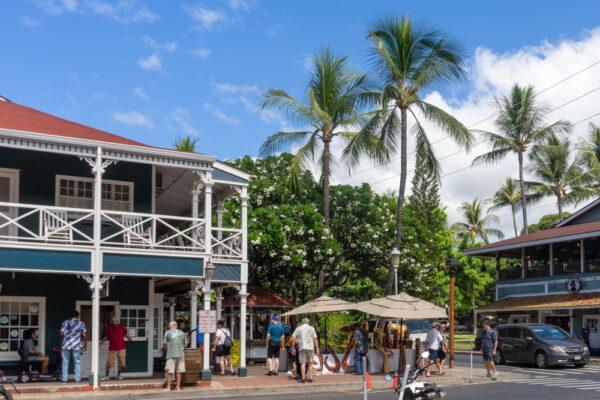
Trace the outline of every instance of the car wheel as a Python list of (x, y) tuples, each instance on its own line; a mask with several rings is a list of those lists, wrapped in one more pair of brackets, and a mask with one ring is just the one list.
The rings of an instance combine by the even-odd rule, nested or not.
[(548, 368), (548, 361), (547, 357), (545, 353), (541, 351), (540, 351), (535, 354), (535, 364), (537, 368), (543, 369)]
[(494, 357), (494, 363), (498, 365), (502, 365), (506, 363), (501, 350), (497, 350), (496, 354)]
[(576, 368), (581, 368), (585, 366), (587, 364), (585, 363), (576, 363), (574, 364)]

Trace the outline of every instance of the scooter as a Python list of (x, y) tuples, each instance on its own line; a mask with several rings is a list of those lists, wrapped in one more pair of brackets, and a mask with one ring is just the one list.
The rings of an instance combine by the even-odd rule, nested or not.
[[(446, 396), (446, 393), (441, 390), (436, 384), (422, 381), (417, 381), (419, 377), (425, 374), (425, 372), (430, 364), (413, 370), (408, 373), (406, 384), (397, 380), (395, 382), (393, 386), (394, 390), (398, 395), (398, 400), (437, 400)], [(429, 353), (428, 351), (422, 353), (420, 358), (417, 363), (418, 365), (422, 359), (429, 358)]]
[[(22, 367), (17, 379), (18, 383), (41, 382), (56, 381), (60, 380), (61, 370), (60, 372), (61, 358), (61, 349), (57, 347), (51, 349), (55, 356), (56, 360), (56, 367), (53, 374), (42, 374), (38, 371), (30, 367), (31, 364), (23, 361), (27, 359), (22, 355), (20, 350), (19, 352), (22, 362)], [(0, 400), (3, 398), (0, 396)]]

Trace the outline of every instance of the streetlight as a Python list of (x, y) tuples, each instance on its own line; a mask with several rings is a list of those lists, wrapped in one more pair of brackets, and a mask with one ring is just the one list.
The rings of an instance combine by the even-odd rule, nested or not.
[(391, 261), (394, 271), (394, 284), (395, 294), (398, 294), (398, 270), (400, 259), (400, 252), (395, 246), (391, 251), (390, 255)]
[(446, 264), (450, 278), (450, 299), (449, 303), (450, 341), (450, 356), (449, 367), (452, 368), (454, 367), (455, 333), (455, 323), (454, 319), (455, 309), (455, 280), (456, 270), (459, 263), (457, 259), (453, 258), (448, 258)]

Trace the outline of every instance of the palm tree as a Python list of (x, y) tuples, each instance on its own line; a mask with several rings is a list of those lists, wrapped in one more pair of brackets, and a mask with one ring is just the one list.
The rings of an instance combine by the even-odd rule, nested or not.
[(590, 123), (590, 132), (588, 138), (582, 138), (578, 143), (577, 147), (585, 166), (590, 172), (594, 174), (595, 179), (594, 186), (599, 189), (600, 185), (600, 127)]
[(513, 178), (507, 177), (505, 181), (494, 195), (492, 199), (493, 204), (489, 210), (492, 211), (509, 206), (511, 209), (515, 237), (518, 236), (518, 231), (516, 219), (516, 211), (520, 201), (520, 192), (517, 186), (517, 182)]
[(489, 243), (489, 235), (496, 236), (499, 240), (504, 237), (503, 233), (498, 229), (489, 227), (490, 223), (499, 223), (498, 217), (488, 211), (484, 215), (484, 209), (490, 200), (479, 200), (476, 198), (470, 202), (463, 202), (458, 208), (464, 219), (464, 222), (458, 222), (452, 225), (452, 228), (455, 229), (459, 237), (463, 240), (475, 243), (477, 239), (483, 240), (486, 244)]
[[(296, 99), (282, 89), (269, 89), (262, 102), (262, 107), (274, 108), (285, 112), (292, 121), (304, 128), (299, 131), (276, 133), (266, 139), (260, 150), (262, 156), (288, 149), (296, 145), (300, 146), (293, 157), (291, 168), (291, 180), (296, 184), (302, 169), (307, 168), (316, 161), (320, 165), (321, 171), (323, 217), (325, 225), (329, 226), (330, 219), (329, 192), (331, 171), (334, 161), (331, 149), (331, 142), (338, 137), (347, 142), (354, 138), (359, 128), (364, 122), (364, 117), (361, 113), (364, 99), (363, 95), (368, 88), (366, 75), (357, 73), (348, 68), (348, 57), (338, 55), (326, 48), (314, 57), (314, 70), (310, 75), (305, 98), (301, 101)], [(325, 280), (325, 265), (319, 272), (317, 291), (319, 296), (323, 293)], [(321, 151), (320, 157), (315, 161), (315, 154)]]
[[(408, 138), (408, 117), (414, 118), (414, 125), (411, 130), (416, 142), (416, 153), (422, 154), (427, 167), (439, 179), (439, 163), (434, 153), (422, 122), (426, 121), (446, 131), (455, 142), (468, 149), (472, 142), (472, 136), (468, 129), (456, 119), (441, 109), (421, 99), (421, 94), (427, 87), (462, 79), (465, 75), (462, 49), (443, 32), (423, 25), (416, 26), (405, 16), (401, 18), (391, 17), (379, 20), (369, 32), (368, 36), (372, 44), (372, 58), (373, 66), (381, 84), (381, 89), (371, 94), (371, 100), (376, 101), (378, 108), (356, 139), (347, 149), (345, 154), (353, 164), (357, 163), (364, 146), (355, 144), (370, 143), (369, 137), (377, 137), (378, 158), (388, 161), (391, 154), (400, 152), (400, 180), (399, 184), (396, 234), (394, 246), (400, 250), (402, 242), (403, 210), (407, 178)], [(392, 293), (393, 269), (390, 265), (386, 292)]]
[(484, 163), (496, 163), (511, 153), (517, 154), (518, 160), (519, 186), (521, 197), (521, 203), (523, 219), (524, 233), (528, 234), (527, 219), (527, 206), (524, 176), (524, 157), (530, 146), (542, 142), (548, 135), (569, 132), (570, 124), (562, 120), (546, 125), (544, 117), (549, 111), (548, 107), (537, 102), (537, 98), (533, 86), (522, 87), (515, 83), (512, 88), (509, 96), (496, 97), (494, 108), (497, 114), (495, 124), (499, 133), (481, 132), (485, 140), (491, 143), (492, 150), (474, 159), (473, 165)]
[(527, 169), (538, 180), (527, 183), (531, 186), (533, 194), (531, 197), (534, 201), (551, 195), (556, 197), (559, 219), (563, 219), (563, 206), (568, 205), (575, 205), (598, 193), (591, 185), (594, 180), (593, 171), (586, 168), (582, 155), (578, 154), (571, 159), (571, 146), (568, 138), (560, 138), (555, 135), (549, 135), (544, 142), (533, 147), (529, 157), (531, 162)]
[(174, 149), (178, 151), (185, 152), (196, 152), (196, 148), (200, 138), (193, 138), (189, 136), (185, 136), (174, 140), (173, 145)]

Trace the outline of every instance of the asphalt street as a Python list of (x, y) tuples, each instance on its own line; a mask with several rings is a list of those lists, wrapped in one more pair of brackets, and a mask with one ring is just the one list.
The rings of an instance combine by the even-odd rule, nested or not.
[[(482, 399), (489, 400), (526, 399), (531, 400), (596, 400), (600, 399), (600, 365), (589, 364), (582, 368), (563, 367), (540, 370), (530, 366), (509, 364), (497, 367), (501, 375), (498, 382), (486, 384), (467, 384), (446, 388), (447, 400), (478, 400)], [(359, 400), (363, 398), (361, 393), (353, 391), (328, 394), (311, 393), (285, 394), (285, 400), (313, 399), (332, 400)], [(375, 400), (392, 400), (397, 398), (391, 391), (368, 392), (368, 399)], [(526, 378), (508, 382), (502, 380), (502, 371), (511, 371), (526, 372)], [(456, 358), (456, 364), (463, 366), (470, 366), (469, 356), (460, 354)], [(282, 399), (281, 393), (267, 396), (261, 395), (261, 400)], [(481, 359), (475, 355), (473, 359), (474, 368), (483, 368)], [(220, 397), (220, 399), (240, 399), (236, 397)], [(243, 398), (252, 398), (253, 396), (249, 394)]]

